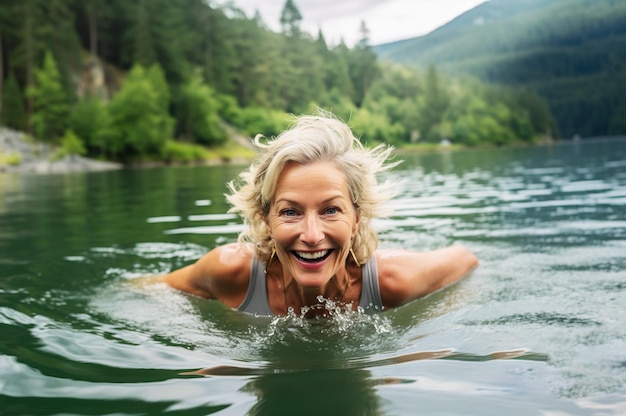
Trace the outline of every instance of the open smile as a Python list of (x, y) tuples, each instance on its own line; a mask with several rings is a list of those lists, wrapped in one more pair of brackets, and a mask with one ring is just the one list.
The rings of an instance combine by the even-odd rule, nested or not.
[(322, 262), (328, 258), (332, 254), (333, 250), (329, 249), (327, 250), (322, 250), (313, 252), (293, 251), (292, 250), (292, 254), (300, 261), (313, 264)]

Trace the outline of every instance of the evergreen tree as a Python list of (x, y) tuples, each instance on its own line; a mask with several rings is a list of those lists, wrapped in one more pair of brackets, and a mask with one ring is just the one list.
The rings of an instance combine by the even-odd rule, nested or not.
[(4, 89), (2, 93), (2, 112), (0, 116), (0, 125), (4, 125), (20, 131), (25, 131), (27, 124), (27, 118), (24, 100), (24, 97), (16, 80), (15, 76), (11, 73), (7, 81)]
[(133, 62), (143, 66), (144, 67), (148, 67), (157, 62), (156, 54), (151, 27), (152, 27), (150, 19), (151, 15), (150, 11), (148, 9), (150, 0), (138, 0), (136, 3), (136, 10), (134, 30), (134, 45)]
[[(4, 45), (5, 41), (10, 42), (13, 37), (11, 33), (15, 31), (14, 24), (14, 14), (15, 7), (14, 0), (9, 0), (0, 4), (0, 97), (4, 97), (5, 79), (5, 62), (9, 61), (5, 57), (5, 50)], [(1, 119), (3, 110), (2, 101), (0, 99), (0, 119)]]
[(191, 79), (184, 87), (179, 97), (176, 107), (176, 113), (178, 124), (178, 133), (184, 141), (213, 145), (221, 143), (225, 141), (227, 137), (225, 133), (220, 126), (220, 121), (218, 115), (218, 103), (216, 95), (212, 88), (203, 83), (200, 77), (196, 76)]
[(376, 55), (369, 44), (369, 31), (365, 23), (362, 20), (360, 29), (361, 35), (360, 40), (350, 53), (349, 58), (350, 74), (354, 88), (354, 101), (357, 106), (361, 106), (368, 92), (369, 88), (379, 74), (379, 69)]
[(293, 0), (287, 0), (281, 12), (280, 18), (280, 22), (282, 29), (283, 33), (289, 37), (299, 37), (301, 33), (300, 25), (302, 20), (302, 16), (298, 8)]
[(95, 97), (88, 96), (76, 103), (72, 109), (69, 124), (69, 128), (79, 137), (83, 140), (86, 147), (90, 154), (106, 157), (110, 146), (110, 123), (107, 109), (102, 101)]
[(156, 94), (157, 100), (156, 105), (157, 103), (159, 109), (162, 113), (166, 113), (169, 111), (171, 95), (167, 81), (163, 70), (159, 64), (153, 64), (145, 71), (145, 78), (152, 87)]
[[(26, 90), (34, 86), (35, 60), (42, 45), (40, 41), (41, 37), (37, 31), (38, 23), (43, 20), (42, 0), (24, 0), (16, 10), (16, 18), (22, 25), (21, 35), (16, 41), (16, 45), (13, 49), (11, 54), (12, 64), (18, 74), (24, 74), (23, 84), (26, 86)], [(27, 112), (29, 119), (33, 112), (33, 97), (27, 94)], [(28, 126), (30, 131), (32, 126), (30, 122)]]
[(259, 48), (259, 44), (262, 39), (259, 39), (259, 29), (253, 21), (245, 19), (238, 21), (236, 36), (231, 41), (231, 45), (235, 53), (235, 58), (233, 61), (235, 72), (233, 78), (235, 91), (238, 102), (241, 106), (253, 105), (264, 99), (257, 94), (268, 86), (264, 84), (267, 80), (260, 70), (267, 62), (267, 58), (263, 54), (271, 54), (271, 46), (267, 49), (263, 48)]
[(141, 65), (135, 65), (131, 70), (122, 88), (113, 98), (109, 106), (112, 140), (110, 150), (120, 160), (130, 160), (159, 155), (166, 141), (172, 138), (173, 125), (174, 121), (163, 108), (163, 91), (159, 91), (160, 86), (152, 83)]
[[(70, 81), (69, 68), (77, 66), (80, 61), (80, 46), (73, 26), (74, 18), (70, 3), (62, 0), (24, 0), (17, 2), (13, 0), (7, 0), (10, 4), (14, 3), (13, 16), (19, 29), (16, 33), (14, 41), (10, 52), (11, 66), (18, 77), (18, 84), (25, 85), (27, 90), (34, 86), (36, 63), (43, 61), (46, 51), (50, 51), (57, 59), (56, 63), (60, 76), (60, 81), (68, 98), (73, 91)], [(34, 110), (33, 97), (27, 96), (27, 112), (30, 117)]]
[(427, 140), (438, 140), (442, 138), (435, 134), (433, 129), (441, 123), (450, 103), (450, 96), (442, 81), (438, 72), (434, 65), (430, 65), (427, 71), (424, 82), (424, 92), (418, 103), (418, 107), (419, 129), (421, 137)]
[(108, 7), (108, 0), (78, 0), (81, 5), (84, 12), (87, 28), (87, 41), (88, 49), (93, 59), (99, 56), (99, 39), (100, 29), (103, 24), (104, 18), (109, 16), (110, 10)]
[(27, 92), (28, 96), (32, 98), (34, 103), (34, 111), (32, 115), (32, 121), (36, 138), (41, 140), (51, 142), (56, 141), (64, 132), (66, 128), (70, 111), (69, 100), (61, 82), (61, 77), (52, 53), (49, 50), (45, 55), (43, 67), (35, 72), (35, 83)]
[(332, 57), (327, 61), (328, 69), (328, 74), (327, 78), (328, 82), (328, 90), (337, 92), (339, 96), (350, 99), (351, 102), (355, 94), (355, 87), (351, 78), (350, 69), (350, 51), (343, 41), (335, 48), (331, 52)]

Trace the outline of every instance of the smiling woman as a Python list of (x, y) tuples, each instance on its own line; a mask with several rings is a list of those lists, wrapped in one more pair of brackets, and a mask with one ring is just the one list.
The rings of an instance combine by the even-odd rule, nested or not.
[(348, 126), (328, 113), (312, 116), (300, 116), (292, 127), (265, 144), (258, 135), (255, 141), (262, 151), (258, 160), (240, 175), (241, 183), (230, 183), (229, 202), (233, 205), (231, 212), (238, 212), (244, 220), (244, 228), (237, 242), (213, 249), (196, 262), (162, 277), (170, 286), (205, 298), (218, 300), (232, 308), (259, 315), (285, 315), (291, 310), (306, 316), (325, 315), (327, 301), (345, 308), (375, 310), (396, 307), (429, 294), (454, 282), (466, 275), (477, 265), (477, 258), (465, 248), (457, 245), (428, 252), (377, 249), (378, 238), (371, 224), (371, 220), (384, 214), (383, 206), (391, 196), (391, 184), (378, 182), (378, 176), (396, 165), (387, 161), (392, 149), (382, 145), (367, 150), (354, 136)]

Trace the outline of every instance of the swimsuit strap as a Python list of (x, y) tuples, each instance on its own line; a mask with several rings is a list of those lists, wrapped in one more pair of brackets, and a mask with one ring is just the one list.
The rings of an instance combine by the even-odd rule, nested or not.
[(380, 291), (377, 267), (376, 259), (374, 254), (367, 263), (362, 266), (362, 287), (359, 305), (367, 311), (383, 311), (383, 306)]
[[(243, 312), (258, 315), (273, 315), (268, 302), (267, 294), (265, 268), (265, 263), (258, 260), (256, 256), (253, 256), (251, 264), (249, 286), (245, 297), (242, 303), (236, 309)], [(362, 286), (359, 306), (368, 311), (382, 311), (383, 307), (380, 292), (376, 260), (374, 256), (362, 267)]]
[(253, 256), (251, 264), (249, 285), (245, 298), (237, 310), (257, 315), (273, 315), (268, 302), (266, 284), (265, 265), (266, 264), (258, 260), (256, 256)]

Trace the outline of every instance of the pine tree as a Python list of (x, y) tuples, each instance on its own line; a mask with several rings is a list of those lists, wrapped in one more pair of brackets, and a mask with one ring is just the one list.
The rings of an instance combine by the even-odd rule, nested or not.
[(157, 62), (150, 22), (150, 14), (147, 3), (151, 0), (139, 0), (136, 4), (136, 11), (134, 31), (134, 47), (133, 62), (137, 63), (145, 67), (148, 67)]
[(280, 23), (284, 34), (290, 37), (296, 37), (300, 36), (301, 32), (300, 25), (302, 20), (302, 16), (298, 8), (293, 0), (287, 0), (282, 10), (280, 18)]
[(185, 141), (200, 143), (211, 145), (218, 144), (226, 140), (227, 137), (220, 127), (220, 121), (217, 113), (218, 107), (218, 103), (216, 95), (212, 88), (203, 83), (200, 77), (196, 76), (190, 80), (188, 84), (184, 87), (179, 97), (176, 108), (176, 113), (179, 124), (179, 131)]
[(438, 72), (435, 66), (431, 64), (426, 73), (424, 94), (420, 97), (421, 99), (418, 104), (419, 123), (421, 136), (427, 140), (435, 140), (439, 139), (432, 130), (443, 120), (444, 114), (448, 108), (450, 103), (450, 97), (446, 88), (442, 83)]
[(24, 98), (16, 79), (12, 72), (8, 78), (4, 89), (2, 92), (2, 112), (0, 116), (0, 125), (4, 125), (20, 131), (25, 131), (27, 124), (27, 119)]
[(35, 82), (33, 86), (27, 90), (27, 95), (33, 99), (34, 105), (34, 111), (32, 115), (32, 119), (35, 135), (39, 139), (45, 141), (52, 142), (56, 141), (64, 132), (67, 126), (70, 111), (69, 100), (61, 82), (61, 77), (52, 53), (49, 50), (45, 55), (43, 67), (35, 71)]
[(83, 141), (89, 152), (101, 156), (106, 156), (108, 151), (110, 139), (110, 125), (108, 113), (104, 103), (99, 98), (88, 96), (75, 104), (72, 110), (69, 123), (69, 128), (79, 136)]

